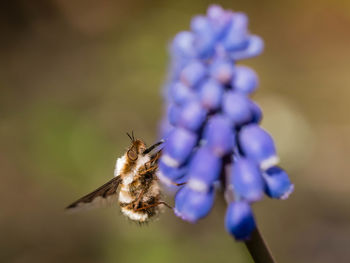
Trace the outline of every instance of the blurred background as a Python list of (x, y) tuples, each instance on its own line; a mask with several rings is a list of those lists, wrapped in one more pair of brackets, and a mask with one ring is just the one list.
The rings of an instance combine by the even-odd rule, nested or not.
[[(162, 108), (160, 89), (165, 79), (167, 60), (167, 43), (178, 31), (188, 29), (190, 20), (193, 15), (205, 12), (211, 1), (178, 1), (50, 0), (12, 0), (2, 2), (0, 8), (0, 195), (2, 202), (0, 213), (0, 262), (27, 262), (153, 262), (252, 262), (243, 244), (235, 242), (224, 230), (223, 221), (225, 206), (219, 198), (211, 215), (195, 225), (183, 222), (168, 211), (159, 220), (143, 227), (131, 223), (121, 216), (118, 207), (66, 215), (62, 210), (67, 204), (112, 178), (116, 158), (123, 153), (129, 142), (125, 133), (132, 130), (149, 144), (155, 141)], [(265, 115), (263, 125), (275, 138), (283, 166), (289, 173), (296, 187), (295, 192), (287, 201), (266, 200), (254, 206), (257, 221), (278, 262), (350, 262), (350, 179), (349, 174), (350, 136), (349, 108), (350, 100), (350, 2), (337, 0), (305, 1), (216, 1), (225, 8), (246, 12), (250, 19), (250, 31), (263, 37), (266, 45), (264, 55), (242, 62), (256, 69), (260, 77), (261, 85), (254, 98), (262, 107)]]

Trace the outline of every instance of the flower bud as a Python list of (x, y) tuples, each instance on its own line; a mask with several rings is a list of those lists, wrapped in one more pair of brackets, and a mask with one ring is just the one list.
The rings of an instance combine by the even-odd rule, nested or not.
[(216, 40), (216, 36), (212, 26), (208, 19), (204, 16), (197, 16), (192, 19), (191, 24), (191, 28), (195, 35), (194, 43), (194, 47), (196, 51), (198, 57), (202, 59), (207, 58), (213, 54)]
[(224, 15), (225, 11), (221, 6), (213, 4), (214, 5), (210, 5), (207, 10), (207, 17), (212, 20), (220, 20), (223, 15)]
[(206, 16), (200, 15), (198, 15), (192, 18), (190, 26), (192, 31), (196, 36), (199, 35), (211, 35), (214, 33), (213, 30), (212, 26), (209, 20)]
[(235, 71), (233, 63), (231, 61), (223, 59), (217, 59), (211, 64), (210, 69), (210, 76), (219, 82), (223, 84), (226, 84), (230, 82), (234, 74), (234, 70)]
[(205, 67), (201, 62), (197, 61), (192, 61), (194, 62), (189, 63), (183, 70), (180, 77), (182, 82), (189, 87), (194, 88), (195, 88), (198, 83), (204, 78), (207, 73), (206, 71), (207, 71)]
[(174, 128), (169, 122), (167, 118), (163, 118), (159, 124), (158, 130), (159, 128), (159, 134), (160, 138), (158, 139), (162, 139), (167, 140), (168, 136), (172, 133), (171, 132)]
[(216, 155), (221, 157), (232, 152), (235, 145), (235, 132), (231, 124), (231, 121), (226, 117), (222, 115), (217, 115), (212, 117), (211, 117), (204, 130), (204, 137), (207, 143), (207, 145)]
[(230, 57), (235, 61), (239, 60), (246, 59), (259, 55), (263, 50), (264, 48), (264, 44), (263, 40), (259, 37), (255, 35), (250, 35), (252, 36), (249, 36), (247, 45), (244, 49), (232, 52), (231, 51)]
[(170, 134), (167, 141), (164, 144), (164, 152), (161, 158), (161, 161), (168, 166), (173, 167), (178, 167), (185, 162), (191, 153), (193, 149), (197, 142), (197, 136), (196, 134), (181, 128), (174, 128)]
[(255, 221), (253, 215), (252, 210), (248, 202), (242, 201), (235, 201), (237, 202), (230, 203), (227, 210), (225, 220), (225, 224), (226, 230), (234, 236), (238, 240), (248, 240), (252, 232), (256, 227)]
[(194, 93), (189, 87), (185, 85), (181, 82), (178, 82), (171, 86), (170, 91), (170, 98), (178, 105), (183, 105), (191, 100), (192, 100), (195, 98), (195, 94)]
[(171, 50), (173, 53), (182, 57), (193, 57), (194, 53), (193, 43), (194, 41), (194, 35), (190, 32), (186, 31), (182, 31), (177, 34), (174, 39), (171, 46)]
[(252, 101), (251, 100), (251, 104), (250, 107), (251, 105), (250, 109), (251, 107), (252, 117), (251, 122), (254, 123), (259, 124), (261, 121), (263, 116), (262, 115), (262, 111), (258, 104)]
[(243, 158), (239, 158), (233, 165), (230, 178), (230, 182), (233, 186), (235, 193), (241, 198), (249, 202), (253, 202), (258, 201), (262, 199), (264, 194), (264, 182), (259, 168), (255, 162), (248, 159)]
[(207, 112), (201, 105), (199, 101), (195, 100), (194, 100), (184, 104), (179, 117), (178, 125), (184, 128), (192, 131), (196, 131), (201, 127), (204, 122), (206, 118)]
[(204, 146), (198, 149), (192, 158), (189, 164), (189, 168), (188, 172), (189, 174), (189, 178), (188, 187), (195, 191), (202, 192), (208, 192), (214, 182), (219, 179), (221, 168), (222, 163), (220, 158), (213, 154), (209, 148)]
[(176, 126), (178, 124), (181, 114), (181, 108), (179, 106), (172, 104), (168, 106), (168, 118), (169, 122), (171, 125)]
[(242, 13), (234, 13), (232, 17), (232, 19), (231, 24), (227, 30), (227, 33), (222, 42), (224, 47), (227, 51), (231, 51), (240, 50), (246, 47), (247, 43), (247, 35), (248, 19), (246, 15)]
[(262, 170), (265, 170), (277, 164), (279, 160), (277, 156), (274, 143), (272, 138), (269, 133), (268, 133), (256, 124), (251, 124), (242, 128), (239, 134), (239, 144), (240, 148), (246, 157), (257, 162)]
[(210, 22), (211, 23), (216, 36), (216, 39), (220, 40), (226, 33), (230, 25), (231, 21), (233, 15), (231, 11), (226, 11), (221, 7), (217, 5), (211, 5), (207, 10), (207, 16)]
[(251, 102), (246, 96), (237, 92), (230, 91), (225, 94), (224, 93), (223, 104), (222, 109), (224, 114), (232, 121), (235, 126), (239, 126), (243, 124), (247, 123), (252, 119)]
[(224, 87), (219, 83), (214, 80), (210, 79), (202, 84), (199, 91), (199, 95), (201, 103), (203, 107), (209, 110), (215, 110), (219, 108), (221, 104), (224, 91)]
[(239, 65), (235, 67), (235, 74), (232, 80), (231, 84), (234, 90), (235, 91), (240, 92), (244, 94), (250, 94), (255, 91), (258, 85), (258, 77), (254, 70), (248, 67)]
[(289, 178), (287, 174), (284, 170), (277, 166), (273, 167), (272, 167), (265, 171), (264, 176), (266, 186), (265, 190), (267, 195), (272, 198), (283, 199), (283, 200), (288, 198), (288, 196), (292, 193), (294, 189), (294, 185), (291, 183)]
[(205, 193), (195, 191), (186, 186), (179, 190), (175, 197), (175, 214), (182, 219), (193, 223), (206, 216), (210, 211), (213, 205), (215, 197), (215, 193), (212, 187), (209, 192)]
[(187, 172), (187, 167), (173, 167), (169, 166), (166, 164), (161, 160), (160, 159), (158, 166), (158, 171), (157, 175), (160, 180), (167, 185), (169, 185), (173, 182), (175, 182), (179, 179), (183, 177), (184, 177)]

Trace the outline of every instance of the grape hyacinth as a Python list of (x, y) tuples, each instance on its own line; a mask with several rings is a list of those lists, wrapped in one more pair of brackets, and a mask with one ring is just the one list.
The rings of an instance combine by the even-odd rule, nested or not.
[(247, 240), (256, 226), (251, 207), (252, 203), (262, 200), (264, 193), (271, 198), (284, 199), (293, 191), (293, 187), (285, 171), (278, 167), (278, 158), (272, 137), (269, 133), (259, 126), (262, 116), (262, 110), (249, 96), (258, 88), (258, 75), (250, 68), (236, 63), (242, 60), (259, 55), (263, 50), (263, 42), (260, 37), (249, 33), (247, 16), (243, 13), (223, 10), (220, 6), (214, 5), (208, 8), (206, 16), (195, 16), (191, 22), (191, 30), (178, 33), (170, 44), (171, 60), (167, 84), (164, 90), (164, 97), (167, 110), (161, 125), (161, 136), (165, 141), (162, 156), (159, 163), (159, 179), (167, 185), (186, 182), (178, 191), (175, 197), (175, 214), (188, 222), (195, 222), (208, 214), (213, 206), (217, 185), (223, 185), (228, 206), (225, 219), (226, 230), (238, 240)]

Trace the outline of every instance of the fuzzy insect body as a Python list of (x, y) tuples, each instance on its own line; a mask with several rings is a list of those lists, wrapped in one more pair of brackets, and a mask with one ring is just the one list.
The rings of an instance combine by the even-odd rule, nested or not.
[[(121, 157), (117, 159), (116, 165), (114, 173), (114, 178), (102, 186), (91, 193), (81, 198), (67, 207), (70, 210), (78, 208), (101, 206), (104, 203), (114, 203), (118, 199), (122, 213), (130, 219), (141, 223), (145, 222), (159, 214), (160, 210), (163, 205), (169, 206), (161, 200), (161, 191), (156, 174), (158, 166), (158, 160), (161, 154), (161, 150), (151, 155), (152, 150), (159, 146), (162, 142), (157, 143), (148, 148), (142, 140), (135, 140), (133, 136), (128, 135), (132, 141), (132, 143), (127, 152)], [(120, 184), (120, 190), (118, 195), (117, 189)]]

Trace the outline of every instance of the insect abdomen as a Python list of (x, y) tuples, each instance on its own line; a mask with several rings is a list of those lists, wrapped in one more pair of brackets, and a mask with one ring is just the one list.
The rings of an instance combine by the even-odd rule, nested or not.
[(142, 199), (138, 201), (138, 191), (130, 191), (129, 186), (123, 186), (120, 191), (119, 196), (119, 202), (121, 209), (122, 213), (130, 219), (136, 221), (141, 222), (145, 222), (151, 218), (159, 213), (159, 205), (157, 205), (160, 199), (160, 194), (159, 187), (155, 181), (144, 193)]

